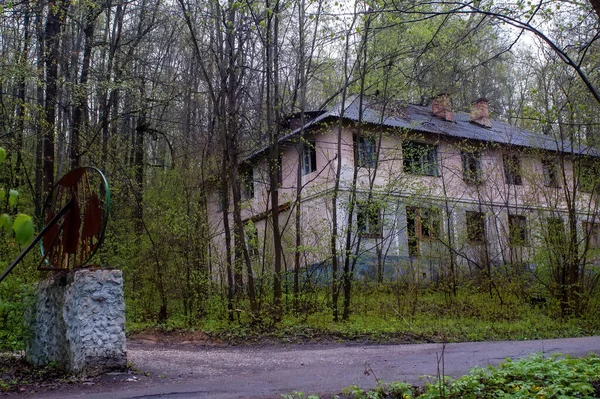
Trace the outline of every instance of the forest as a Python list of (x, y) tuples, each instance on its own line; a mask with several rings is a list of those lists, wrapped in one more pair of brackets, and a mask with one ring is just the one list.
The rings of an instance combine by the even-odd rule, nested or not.
[[(369, 279), (355, 274), (350, 227), (336, 226), (322, 241), (332, 242), (324, 257), (332, 269), (326, 281), (312, 277), (301, 229), (281, 228), (285, 217), (292, 220), (299, 215), (279, 213), (284, 202), (272, 188), (268, 198), (269, 231), (260, 239), (244, 220), (244, 162), (259, 150), (265, 154), (268, 186), (277, 188), (281, 139), (290, 132), (289, 117), (330, 109), (351, 96), (377, 97), (388, 103), (427, 105), (440, 93), (451, 93), (453, 110), (467, 112), (477, 98), (487, 98), (493, 119), (562, 140), (597, 148), (600, 98), (600, 4), (554, 0), (527, 1), (319, 0), (19, 0), (0, 3), (0, 159), (0, 214), (9, 215), (0, 221), (0, 270), (15, 260), (24, 245), (8, 222), (29, 214), (36, 232), (43, 228), (42, 207), (50, 189), (70, 169), (90, 165), (103, 171), (111, 187), (111, 209), (104, 242), (91, 264), (123, 270), (129, 332), (148, 327), (200, 329), (228, 340), (260, 334), (309, 337), (323, 333), (348, 338), (415, 340), (468, 340), (573, 336), (597, 333), (600, 328), (598, 280), (598, 166), (584, 170), (575, 177), (593, 193), (588, 206), (589, 229), (582, 234), (575, 217), (578, 190), (567, 191), (566, 232), (547, 231), (536, 271), (484, 266), (476, 274), (455, 269), (451, 260), (433, 282), (407, 273)], [(22, 321), (29, 295), (45, 273), (37, 270), (41, 255), (32, 252), (0, 285), (0, 347), (20, 348), (25, 333)], [(217, 194), (222, 225), (216, 227), (209, 216)], [(216, 234), (223, 234), (224, 251), (217, 251), (213, 244)], [(556, 175), (567, 180), (563, 161), (557, 165)], [(359, 201), (350, 194), (350, 218)], [(258, 245), (265, 256), (253, 257), (251, 247)], [(334, 183), (333, 202), (342, 191)]]

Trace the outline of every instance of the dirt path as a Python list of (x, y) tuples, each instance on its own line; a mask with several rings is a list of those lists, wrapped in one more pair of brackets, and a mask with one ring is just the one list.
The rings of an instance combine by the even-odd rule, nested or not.
[[(129, 361), (140, 370), (150, 376), (121, 374), (106, 376), (90, 385), (67, 386), (47, 393), (35, 393), (35, 397), (48, 398), (82, 397), (93, 398), (280, 398), (282, 394), (298, 391), (323, 394), (337, 393), (351, 384), (367, 387), (375, 386), (377, 377), (386, 381), (405, 381), (415, 384), (424, 384), (423, 375), (436, 375), (438, 368), (438, 358), (444, 353), (443, 367), (446, 375), (457, 377), (464, 374), (472, 367), (497, 364), (506, 358), (520, 358), (536, 352), (569, 354), (575, 356), (584, 356), (592, 352), (600, 354), (600, 337), (512, 342), (488, 342), (447, 344), (444, 349), (442, 344), (388, 345), (307, 345), (285, 346), (207, 347), (190, 344), (162, 344), (133, 341), (128, 344)], [(33, 395), (24, 391), (20, 397)]]

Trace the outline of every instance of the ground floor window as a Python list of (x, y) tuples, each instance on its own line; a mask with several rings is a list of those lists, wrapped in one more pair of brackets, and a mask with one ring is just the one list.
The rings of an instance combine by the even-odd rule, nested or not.
[(420, 252), (420, 241), (425, 240), (433, 240), (441, 237), (441, 210), (438, 208), (414, 207), (406, 207), (407, 223), (408, 247), (410, 256), (418, 256)]

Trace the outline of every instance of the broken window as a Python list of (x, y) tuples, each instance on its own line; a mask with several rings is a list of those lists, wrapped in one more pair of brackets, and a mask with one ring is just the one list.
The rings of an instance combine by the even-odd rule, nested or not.
[(239, 166), (239, 176), (241, 189), (242, 199), (247, 200), (245, 199), (250, 199), (254, 197), (254, 169), (251, 165), (246, 164)]
[(545, 186), (550, 187), (559, 187), (559, 173), (557, 160), (549, 159), (542, 159), (542, 165), (544, 181)]
[(406, 207), (407, 222), (408, 244), (409, 255), (414, 256), (419, 256), (419, 240), (432, 240), (441, 237), (441, 210), (438, 208)]
[(521, 166), (521, 162), (519, 157), (516, 155), (503, 154), (503, 161), (505, 177), (506, 184), (517, 185), (522, 185)]
[(375, 167), (377, 160), (377, 156), (376, 143), (374, 137), (363, 136), (358, 136), (356, 141), (357, 147), (357, 167)]
[(435, 145), (415, 142), (405, 142), (402, 144), (403, 160), (403, 167), (405, 173), (420, 175), (437, 176), (439, 175), (437, 159), (437, 146)]
[(466, 228), (467, 238), (468, 242), (473, 243), (485, 243), (485, 216), (483, 212), (466, 211)]
[(465, 151), (461, 152), (461, 156), (463, 171), (463, 180), (469, 184), (477, 184), (481, 183), (482, 178), (481, 167), (481, 156), (478, 151), (472, 152)]
[(360, 234), (364, 236), (375, 237), (380, 237), (382, 234), (380, 215), (380, 210), (377, 204), (365, 202), (357, 202), (357, 227)]
[(528, 238), (527, 221), (526, 216), (522, 215), (509, 215), (508, 219), (509, 221), (509, 234), (510, 244), (513, 246), (528, 246)]

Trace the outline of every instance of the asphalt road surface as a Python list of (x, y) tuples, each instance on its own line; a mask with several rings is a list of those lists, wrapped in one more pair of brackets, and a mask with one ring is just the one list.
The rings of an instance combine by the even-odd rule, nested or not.
[(190, 345), (172, 345), (132, 342), (128, 343), (128, 357), (135, 367), (150, 375), (112, 374), (94, 382), (66, 386), (44, 393), (20, 393), (18, 397), (31, 396), (38, 398), (165, 398), (179, 399), (188, 398), (281, 398), (281, 394), (299, 391), (309, 394), (334, 394), (353, 384), (366, 388), (376, 386), (376, 377), (385, 381), (403, 381), (423, 385), (427, 380), (424, 375), (435, 375), (443, 369), (447, 376), (459, 377), (475, 366), (495, 365), (507, 358), (520, 358), (536, 352), (569, 354), (578, 357), (592, 353), (600, 354), (600, 337), (510, 342), (488, 342), (441, 344), (379, 345), (330, 344), (326, 345), (254, 346), (207, 348)]

